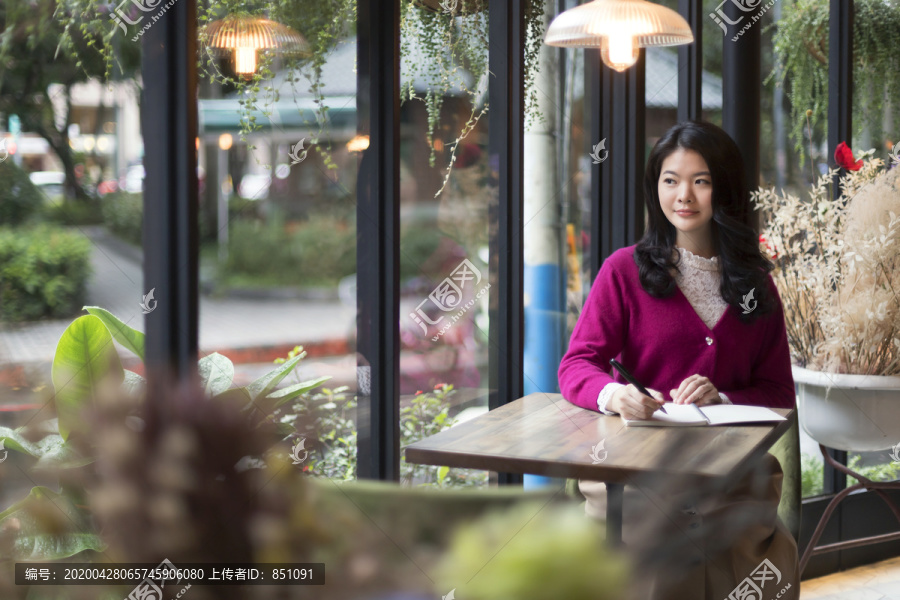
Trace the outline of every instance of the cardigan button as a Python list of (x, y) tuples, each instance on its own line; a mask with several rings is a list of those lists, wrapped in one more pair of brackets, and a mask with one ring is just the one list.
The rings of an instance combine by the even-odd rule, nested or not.
[(713, 339), (710, 337), (708, 336), (705, 338), (707, 345), (712, 345), (713, 343)]

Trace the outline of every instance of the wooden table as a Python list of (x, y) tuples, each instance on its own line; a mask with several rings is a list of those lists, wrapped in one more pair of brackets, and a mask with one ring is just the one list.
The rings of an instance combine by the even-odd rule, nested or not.
[[(687, 485), (720, 477), (732, 481), (744, 474), (790, 427), (792, 409), (773, 409), (789, 420), (755, 425), (694, 427), (626, 427), (620, 418), (577, 407), (556, 394), (535, 393), (527, 396), (411, 445), (405, 449), (406, 461), (413, 463), (603, 481), (607, 488), (607, 539), (614, 544), (621, 543), (623, 486), (643, 475), (676, 475)], [(605, 452), (592, 453), (592, 448), (602, 441)], [(679, 461), (670, 460), (673, 447), (678, 447)]]

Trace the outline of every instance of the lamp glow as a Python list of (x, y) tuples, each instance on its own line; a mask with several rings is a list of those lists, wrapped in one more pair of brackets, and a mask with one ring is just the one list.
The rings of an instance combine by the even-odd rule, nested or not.
[(264, 18), (241, 15), (229, 15), (222, 19), (211, 22), (200, 31), (200, 39), (204, 41), (208, 49), (217, 53), (231, 53), (236, 73), (243, 76), (252, 76), (258, 68), (257, 50), (273, 51), (285, 55), (308, 56), (310, 52), (308, 44), (300, 34), (289, 27)]
[(618, 72), (622, 72), (629, 67), (635, 64), (639, 55), (639, 48), (634, 37), (626, 35), (612, 35), (608, 37), (608, 42), (605, 46), (601, 46), (601, 58), (604, 64)]
[(237, 47), (234, 51), (234, 57), (235, 71), (239, 74), (246, 75), (254, 73), (257, 67), (256, 53), (256, 49), (251, 47)]
[(359, 135), (359, 134), (346, 143), (346, 147), (348, 151), (353, 152), (361, 152), (367, 149), (370, 143), (369, 136)]
[(568, 47), (599, 48), (604, 64), (620, 72), (635, 64), (641, 47), (679, 45), (693, 42), (694, 38), (691, 29), (683, 17), (671, 9), (643, 0), (594, 0), (560, 13), (549, 25), (544, 43), (553, 46)]

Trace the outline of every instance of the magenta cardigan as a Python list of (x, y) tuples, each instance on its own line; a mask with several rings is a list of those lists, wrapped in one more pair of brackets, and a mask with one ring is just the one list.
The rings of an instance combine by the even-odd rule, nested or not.
[(627, 384), (615, 370), (611, 377), (609, 359), (616, 358), (646, 387), (658, 390), (671, 402), (670, 390), (677, 389), (685, 378), (695, 374), (705, 376), (735, 404), (790, 408), (795, 407), (795, 393), (782, 304), (772, 277), (768, 278), (769, 289), (778, 302), (775, 311), (748, 324), (739, 321), (741, 308), (729, 305), (719, 322), (710, 330), (678, 287), (669, 298), (654, 298), (641, 287), (634, 257), (634, 245), (616, 251), (604, 263), (593, 285), (573, 333), (568, 350), (561, 362), (558, 373), (561, 394), (573, 404), (596, 411), (598, 395), (604, 386), (612, 381)]

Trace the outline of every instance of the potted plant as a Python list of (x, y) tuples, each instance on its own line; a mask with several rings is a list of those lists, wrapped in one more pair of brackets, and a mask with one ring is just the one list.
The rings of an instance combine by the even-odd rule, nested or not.
[(861, 160), (855, 160), (844, 142), (838, 146), (835, 160), (848, 171), (840, 178), (840, 193), (834, 201), (831, 187), (838, 170), (834, 168), (818, 179), (806, 200), (765, 188), (753, 194), (757, 209), (762, 209), (769, 218), (760, 238), (776, 266), (773, 276), (783, 301), (788, 339), (792, 354), (794, 379), (798, 385), (800, 422), (805, 431), (824, 446), (857, 452), (890, 449), (900, 438), (900, 230), (900, 168), (885, 169), (883, 160), (870, 157), (874, 151), (863, 153)]

